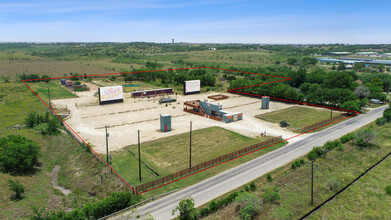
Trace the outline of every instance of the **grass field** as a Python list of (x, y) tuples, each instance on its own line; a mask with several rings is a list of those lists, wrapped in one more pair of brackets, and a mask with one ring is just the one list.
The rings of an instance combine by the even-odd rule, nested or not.
[[(33, 129), (28, 129), (16, 130), (11, 127), (17, 124), (24, 124), (24, 120), (27, 114), (31, 111), (35, 111), (42, 114), (46, 111), (47, 107), (42, 104), (34, 94), (22, 83), (0, 83), (0, 93), (2, 97), (0, 100), (0, 137), (4, 137), (11, 134), (24, 136), (37, 142), (41, 148), (41, 155), (39, 158), (39, 165), (34, 172), (21, 175), (17, 175), (0, 172), (0, 219), (12, 219), (27, 218), (31, 212), (31, 206), (36, 206), (48, 209), (60, 209), (69, 210), (82, 205), (86, 202), (90, 202), (96, 199), (100, 199), (116, 191), (122, 190), (117, 178), (111, 175), (101, 185), (100, 180), (100, 176), (107, 168), (101, 163), (96, 161), (91, 153), (89, 153), (77, 143), (68, 134), (60, 134), (56, 136), (43, 136), (40, 132)], [(16, 202), (10, 200), (11, 192), (8, 185), (8, 179), (18, 180), (24, 185), (25, 189), (22, 200)], [(53, 188), (51, 183), (50, 174), (55, 165), (60, 165), (61, 169), (58, 175), (58, 184), (72, 191), (68, 196), (64, 196), (59, 190)]]
[[(269, 122), (275, 123), (279, 123), (282, 121), (287, 121), (288, 124), (290, 124), (290, 130), (297, 133), (301, 133), (301, 129), (304, 127), (330, 118), (330, 110), (317, 109), (311, 108), (294, 106), (288, 108), (259, 115), (255, 117)], [(333, 117), (334, 117), (342, 113), (333, 110)]]
[(47, 82), (29, 83), (27, 82), (31, 89), (37, 93), (43, 100), (48, 101), (48, 87), (50, 91), (50, 96), (51, 100), (57, 99), (72, 98), (79, 97), (73, 93), (69, 90), (60, 84), (59, 80), (52, 80), (51, 82), (45, 83)]
[[(271, 172), (273, 182), (268, 182), (265, 176), (258, 178), (255, 182), (259, 188), (254, 192), (260, 199), (267, 188), (278, 187), (281, 198), (278, 203), (263, 203), (257, 215), (256, 219), (298, 219), (317, 205), (324, 201), (359, 175), (365, 170), (379, 160), (391, 150), (391, 142), (389, 135), (391, 132), (391, 123), (380, 127), (374, 124), (362, 128), (364, 129), (371, 126), (378, 135), (375, 146), (367, 148), (361, 149), (356, 146), (351, 142), (344, 144), (344, 151), (330, 151), (325, 158), (316, 159), (314, 173), (315, 177), (314, 182), (314, 206), (310, 205), (311, 170), (309, 165), (305, 165), (295, 170), (291, 170), (291, 164), (286, 165)], [(390, 158), (380, 166), (361, 179), (345, 192), (339, 195), (336, 200), (329, 203), (323, 208), (312, 216), (309, 219), (387, 219), (391, 213), (389, 206), (391, 203), (391, 197), (385, 194), (385, 187), (389, 182), (389, 176)], [(236, 204), (231, 204), (226, 207), (207, 217), (206, 219), (237, 219), (239, 216), (235, 209)]]
[(332, 201), (328, 203), (315, 213), (311, 215), (309, 219), (388, 219), (391, 215), (390, 207), (391, 201), (391, 196), (385, 194), (385, 189), (386, 185), (390, 185), (391, 183), (390, 179), (391, 157), (388, 158), (350, 187)]
[[(141, 143), (141, 157), (143, 161), (159, 173), (160, 177), (170, 174), (188, 167), (189, 163), (189, 133), (186, 133), (148, 142)], [(192, 138), (192, 164), (197, 164), (211, 159), (263, 141), (272, 137), (254, 138), (250, 138), (219, 127), (211, 127), (209, 128), (193, 131)], [(122, 176), (133, 185), (140, 185), (138, 170), (138, 159), (131, 154), (129, 150), (138, 155), (137, 145), (133, 145), (124, 150), (113, 152), (113, 165)], [(186, 185), (193, 184), (209, 176), (214, 175), (230, 167), (232, 167), (277, 148), (286, 145), (282, 143), (228, 163), (228, 165), (222, 165), (195, 175), (195, 180), (190, 177), (173, 184), (164, 187), (159, 191), (148, 193), (151, 195), (157, 195), (157, 193), (167, 192), (172, 189)], [(142, 173), (143, 183), (159, 178), (150, 170), (146, 166), (142, 164)]]

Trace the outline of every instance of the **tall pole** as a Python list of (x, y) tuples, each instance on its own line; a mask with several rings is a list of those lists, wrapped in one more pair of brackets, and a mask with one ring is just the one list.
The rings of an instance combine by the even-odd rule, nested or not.
[(140, 182), (142, 181), (141, 172), (141, 160), (140, 145), (140, 132), (138, 129), (138, 150), (139, 166), (139, 178)]
[(313, 170), (313, 162), (315, 161), (311, 160), (311, 177), (312, 175), (311, 180), (311, 205), (313, 205), (313, 187), (314, 183)]
[(191, 153), (192, 147), (191, 149), (192, 137), (192, 121), (190, 121), (190, 146), (189, 151), (190, 149), (189, 158), (189, 167), (190, 169), (192, 164), (191, 163)]
[(107, 124), (105, 127), (106, 142), (106, 152), (107, 162), (109, 165), (109, 159), (108, 144), (108, 137), (107, 128)]
[(48, 86), (48, 92), (49, 104), (50, 108), (52, 108), (51, 104), (50, 95), (50, 88)]

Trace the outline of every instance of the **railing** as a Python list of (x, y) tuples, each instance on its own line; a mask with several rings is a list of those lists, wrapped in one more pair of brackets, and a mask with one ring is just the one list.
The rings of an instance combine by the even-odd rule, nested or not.
[(279, 136), (257, 144), (220, 156), (210, 160), (193, 166), (171, 174), (152, 181), (146, 183), (136, 187), (136, 192), (139, 193), (143, 192), (151, 188), (155, 188), (156, 187), (183, 177), (187, 175), (207, 168), (228, 160), (235, 158), (244, 154), (252, 152), (256, 150), (281, 141), (283, 136)]

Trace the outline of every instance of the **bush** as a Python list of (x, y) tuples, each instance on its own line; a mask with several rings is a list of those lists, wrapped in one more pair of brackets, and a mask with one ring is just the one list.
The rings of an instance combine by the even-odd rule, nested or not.
[(201, 208), (199, 212), (199, 216), (201, 217), (205, 217), (209, 215), (209, 208)]
[(280, 196), (279, 191), (277, 187), (276, 187), (266, 190), (263, 196), (263, 200), (266, 202), (271, 202), (269, 203), (278, 202), (279, 199), (280, 201)]
[(10, 178), (9, 180), (9, 184), (10, 190), (14, 192), (15, 194), (11, 196), (11, 199), (14, 200), (18, 200), (22, 199), (22, 198), (21, 194), (24, 193), (24, 187), (18, 180), (14, 181), (13, 182)]
[(116, 80), (116, 76), (112, 75), (112, 77), (111, 75), (109, 79), (112, 81), (115, 81)]
[(391, 108), (390, 107), (386, 109), (385, 109), (383, 113), (383, 117), (388, 121), (386, 122), (391, 122)]
[(1, 145), (0, 154), (0, 168), (7, 172), (16, 172), (18, 173), (33, 170), (34, 166), (38, 163), (38, 157), (40, 153), (40, 149), (38, 145), (33, 141), (21, 136), (17, 135), (12, 135), (0, 139), (0, 147)]
[(330, 191), (334, 191), (338, 190), (340, 186), (340, 182), (336, 179), (332, 179), (328, 180), (326, 184), (328, 187)]
[(325, 155), (325, 151), (320, 147), (315, 147), (307, 154), (307, 158), (312, 161), (315, 161), (316, 159), (321, 157)]
[(272, 182), (273, 180), (271, 175), (269, 174), (267, 174), (266, 178), (268, 182)]
[(41, 115), (36, 113), (37, 112), (30, 112), (25, 120), (26, 125), (31, 128), (35, 127), (35, 129), (39, 130), (44, 135), (48, 134), (51, 135), (55, 135), (59, 133), (58, 129), (61, 125), (61, 124), (60, 120), (56, 117), (50, 118), (50, 116), (49, 112), (46, 112), (45, 115)]
[(214, 212), (218, 210), (219, 208), (215, 200), (212, 200), (210, 204), (209, 203), (209, 208), (210, 212)]
[[(209, 208), (201, 208), (198, 214), (201, 217), (205, 217), (211, 213), (212, 213), (225, 206), (233, 202), (238, 195), (238, 192), (234, 192), (222, 199), (217, 201), (213, 200), (212, 201), (209, 205)], [(251, 183), (250, 186), (251, 188)]]
[(292, 169), (295, 169), (301, 167), (303, 164), (304, 166), (305, 161), (302, 159), (298, 160), (295, 160), (292, 164)]
[(239, 212), (241, 219), (251, 219), (256, 215), (257, 211), (260, 207), (260, 202), (258, 198), (254, 195), (251, 194), (247, 192), (242, 192), (236, 197), (235, 201), (239, 206)]
[(341, 137), (341, 143), (346, 143), (354, 139), (355, 135), (354, 133), (349, 133)]
[(42, 79), (46, 79), (45, 80), (41, 80), (47, 83), (50, 81), (50, 77), (48, 75), (44, 75), (40, 78)]
[(196, 219), (196, 210), (194, 207), (194, 199), (190, 197), (187, 198), (183, 199), (182, 199), (179, 203), (177, 207), (172, 210), (172, 215), (176, 215), (175, 214), (178, 210), (180, 214), (178, 218), (181, 220), (189, 220)]
[(26, 126), (31, 128), (37, 125), (37, 113), (35, 112), (30, 112), (25, 120)]
[(250, 185), (250, 189), (251, 191), (255, 191), (257, 189), (257, 185), (253, 182), (251, 182)]
[(361, 131), (356, 134), (355, 137), (355, 144), (361, 148), (368, 147), (372, 145), (376, 139), (376, 134), (372, 131), (368, 129)]
[(387, 194), (391, 196), (391, 185), (387, 185), (385, 188), (386, 194)]
[(79, 209), (75, 209), (68, 213), (67, 213), (62, 210), (55, 212), (45, 214), (41, 211), (37, 210), (37, 208), (33, 208), (34, 215), (29, 217), (32, 219), (97, 219), (108, 215), (121, 210), (132, 205), (137, 203), (141, 198), (137, 196), (133, 196), (131, 192), (117, 192), (108, 197), (107, 197), (100, 201), (95, 203), (86, 203), (83, 207)]
[(76, 83), (75, 81), (75, 85), (81, 85), (81, 82), (77, 81)]
[(341, 144), (339, 140), (334, 140), (336, 141), (329, 141), (324, 144), (323, 149), (331, 151), (332, 150), (338, 147), (340, 146), (338, 145), (342, 145)]
[(385, 125), (384, 124), (388, 121), (383, 117), (379, 118), (376, 119), (376, 124), (379, 126)]

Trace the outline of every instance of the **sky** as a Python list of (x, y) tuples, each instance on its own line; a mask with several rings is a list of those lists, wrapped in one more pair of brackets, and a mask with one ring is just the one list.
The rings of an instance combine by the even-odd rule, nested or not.
[(0, 42), (141, 42), (171, 42), (172, 37), (177, 42), (202, 43), (248, 43), (271, 44), (307, 44), (330, 43), (367, 44), (391, 43), (391, 0), (385, 0), (277, 0), (161, 0), (114, 0), (106, 1), (88, 0), (80, 1), (68, 0), (64, 1), (60, 0), (0, 0)]

